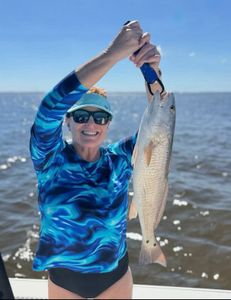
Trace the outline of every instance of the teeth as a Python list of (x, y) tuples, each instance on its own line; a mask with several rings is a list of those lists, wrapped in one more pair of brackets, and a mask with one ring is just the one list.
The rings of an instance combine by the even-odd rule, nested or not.
[(97, 132), (87, 131), (82, 131), (82, 134), (89, 136), (95, 136), (99, 133), (96, 131)]

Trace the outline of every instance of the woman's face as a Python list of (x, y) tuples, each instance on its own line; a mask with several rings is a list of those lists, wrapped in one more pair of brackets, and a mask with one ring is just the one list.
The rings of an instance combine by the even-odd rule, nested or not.
[[(66, 121), (68, 127), (72, 135), (72, 138), (73, 144), (77, 144), (82, 147), (91, 148), (99, 148), (102, 143), (105, 139), (107, 134), (108, 127), (110, 122), (104, 125), (99, 125), (95, 123), (93, 118), (91, 115), (90, 118), (87, 123), (76, 123), (73, 119), (73, 117), (67, 118)], [(87, 107), (83, 110), (90, 111), (99, 111), (99, 109), (94, 107)]]

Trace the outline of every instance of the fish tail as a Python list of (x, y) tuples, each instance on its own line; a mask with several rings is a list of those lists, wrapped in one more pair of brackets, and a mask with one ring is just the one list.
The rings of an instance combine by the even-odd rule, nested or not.
[(156, 242), (155, 246), (150, 247), (150, 246), (148, 247), (142, 243), (142, 245), (139, 259), (139, 263), (141, 264), (145, 264), (158, 263), (163, 266), (166, 267), (167, 265), (166, 257), (165, 256), (161, 249), (160, 245), (157, 243)]

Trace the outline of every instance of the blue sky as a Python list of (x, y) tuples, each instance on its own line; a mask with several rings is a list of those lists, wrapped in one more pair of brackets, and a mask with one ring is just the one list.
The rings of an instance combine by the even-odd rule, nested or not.
[[(37, 1), (27, 0), (0, 0), (0, 91), (46, 91), (51, 88), (68, 73), (102, 51), (119, 31), (124, 21), (135, 19), (139, 21), (144, 31), (150, 32), (153, 42), (161, 48), (162, 53), (161, 68), (163, 72), (163, 80), (168, 90), (183, 92), (222, 91), (231, 91), (231, 36), (230, 32), (231, 24), (231, 0), (163, 0), (159, 1), (151, 0), (44, 0)], [(128, 59), (119, 63), (97, 84), (109, 91), (144, 91), (143, 80), (140, 72)]]

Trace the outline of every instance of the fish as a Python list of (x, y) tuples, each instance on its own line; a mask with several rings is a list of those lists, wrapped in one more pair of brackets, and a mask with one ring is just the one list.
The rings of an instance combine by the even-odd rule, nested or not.
[(158, 90), (149, 102), (143, 114), (140, 124), (137, 139), (132, 156), (133, 174), (133, 187), (134, 195), (130, 206), (128, 218), (131, 220), (138, 215), (142, 234), (142, 242), (139, 260), (139, 264), (145, 264), (158, 263), (166, 268), (167, 264), (166, 258), (156, 238), (155, 233), (164, 213), (165, 209), (168, 192), (168, 178), (174, 135), (176, 114), (175, 97), (173, 93), (167, 93), (162, 98)]

